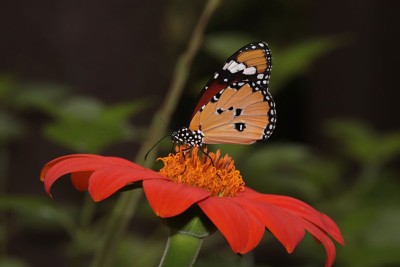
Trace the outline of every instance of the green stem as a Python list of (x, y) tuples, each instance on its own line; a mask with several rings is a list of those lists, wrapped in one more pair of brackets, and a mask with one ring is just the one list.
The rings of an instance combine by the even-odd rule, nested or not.
[(161, 261), (159, 267), (164, 267), (179, 266), (181, 267), (192, 266), (195, 261), (200, 249), (202, 242), (202, 238), (197, 237), (192, 235), (178, 232), (172, 230), (170, 235), (168, 239), (167, 245), (165, 250)]
[[(149, 130), (149, 137), (138, 152), (137, 161), (147, 165), (152, 164), (154, 161), (157, 150), (155, 148), (146, 162), (150, 163), (143, 162), (144, 156), (147, 152), (149, 147), (156, 143), (166, 130), (179, 99), (188, 78), (193, 60), (197, 53), (203, 40), (204, 32), (212, 15), (218, 7), (220, 0), (209, 0), (206, 5), (191, 36), (187, 49), (181, 55), (178, 59), (174, 69), (172, 81), (165, 99), (161, 107), (153, 117)], [(163, 118), (164, 123), (160, 123), (160, 118)]]
[(90, 225), (91, 222), (94, 214), (95, 212), (95, 208), (96, 208), (95, 204), (91, 198), (90, 195), (86, 194), (85, 197), (82, 210), (81, 209), (80, 223), (80, 227), (85, 228)]
[[(188, 77), (189, 71), (193, 60), (198, 51), (202, 41), (205, 29), (212, 15), (218, 7), (220, 0), (209, 0), (206, 5), (191, 36), (187, 50), (181, 55), (176, 64), (172, 78), (172, 82), (165, 100), (158, 112), (154, 116), (149, 129), (149, 138), (143, 144), (137, 155), (135, 162), (146, 166), (150, 166), (154, 162), (156, 150), (149, 156), (147, 162), (143, 162), (145, 154), (150, 146), (155, 143), (164, 132), (171, 119), (171, 117), (176, 106)], [(102, 242), (96, 252), (91, 267), (103, 267), (112, 266), (113, 261), (120, 240), (122, 239), (127, 226), (135, 211), (141, 194), (139, 191), (132, 191), (126, 193), (119, 198), (114, 208), (104, 233)], [(165, 123), (159, 123), (162, 117)]]
[(183, 213), (177, 216), (163, 219), (163, 222), (172, 230), (168, 240), (164, 253), (159, 266), (161, 267), (178, 266), (192, 266), (196, 259), (202, 244), (203, 237), (206, 237), (215, 232), (215, 227), (205, 214), (202, 211), (198, 206), (193, 206)]

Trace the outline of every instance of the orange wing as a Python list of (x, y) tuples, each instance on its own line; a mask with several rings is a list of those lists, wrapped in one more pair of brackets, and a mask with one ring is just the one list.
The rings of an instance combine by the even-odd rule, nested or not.
[(216, 94), (229, 85), (235, 82), (244, 81), (252, 81), (259, 85), (266, 87), (268, 86), (272, 64), (271, 52), (266, 42), (254, 42), (243, 47), (236, 52), (227, 59), (222, 68), (217, 71), (202, 90), (199, 100), (194, 110), (193, 116), (199, 111), (202, 106), (213, 98)]
[(269, 92), (262, 86), (254, 82), (245, 82), (233, 83), (219, 92), (216, 99), (212, 99), (205, 104), (202, 108), (197, 111), (192, 119), (189, 127), (191, 131), (201, 130), (204, 135), (203, 143), (207, 144), (221, 144), (225, 143), (236, 144), (251, 144), (258, 140), (265, 140), (271, 135), (275, 125), (276, 119), (275, 104)]

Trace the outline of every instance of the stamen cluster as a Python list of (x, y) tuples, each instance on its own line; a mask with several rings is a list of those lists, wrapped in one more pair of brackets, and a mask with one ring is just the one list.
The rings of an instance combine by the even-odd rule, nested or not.
[(171, 179), (174, 183), (181, 183), (196, 187), (202, 188), (210, 192), (212, 196), (229, 197), (233, 197), (244, 190), (245, 184), (240, 173), (240, 171), (235, 169), (234, 161), (228, 154), (221, 158), (219, 149), (216, 153), (212, 152), (208, 153), (205, 151), (199, 156), (199, 149), (196, 147), (190, 150), (185, 146), (177, 146), (175, 154), (170, 153), (167, 157), (159, 158), (164, 164), (164, 167), (160, 170), (160, 174)]

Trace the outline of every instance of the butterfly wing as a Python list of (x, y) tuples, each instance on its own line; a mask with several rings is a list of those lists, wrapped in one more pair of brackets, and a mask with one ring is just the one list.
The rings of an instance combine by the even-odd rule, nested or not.
[(194, 110), (193, 116), (209, 101), (230, 84), (241, 81), (253, 81), (259, 85), (263, 85), (266, 89), (268, 86), (272, 64), (272, 59), (270, 50), (266, 42), (255, 42), (244, 46), (227, 59), (222, 69), (216, 72), (201, 92), (199, 101)]
[(189, 127), (190, 131), (201, 131), (203, 135), (203, 142), (206, 144), (220, 144), (224, 143), (239, 144), (251, 144), (258, 140), (266, 140), (272, 133), (275, 127), (276, 117), (275, 104), (267, 89), (268, 87), (272, 63), (271, 53), (266, 43), (262, 42), (251, 43), (243, 47), (227, 59), (222, 69), (215, 73), (213, 77), (207, 84), (203, 90), (199, 101), (194, 111), (192, 119)]
[(220, 91), (209, 101), (198, 110), (192, 120), (189, 127), (191, 131), (202, 131), (204, 136), (203, 141), (206, 144), (221, 144), (225, 143), (234, 144), (251, 144), (258, 140), (266, 140), (272, 133), (275, 127), (276, 118), (275, 103), (266, 88), (256, 82), (246, 81), (237, 82), (233, 83)]

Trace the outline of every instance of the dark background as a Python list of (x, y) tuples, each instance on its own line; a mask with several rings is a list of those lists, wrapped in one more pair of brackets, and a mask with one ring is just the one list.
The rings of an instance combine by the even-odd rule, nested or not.
[[(49, 82), (68, 86), (76, 93), (97, 98), (108, 104), (144, 97), (151, 98), (149, 106), (141, 115), (132, 120), (132, 124), (146, 126), (165, 96), (178, 55), (186, 47), (189, 36), (203, 5), (203, 1), (129, 1), (125, 0), (77, 1), (36, 1), (0, 1), (0, 74), (11, 75), (21, 82)], [(306, 72), (288, 81), (275, 97), (277, 103), (279, 120), (276, 132), (270, 141), (286, 141), (303, 143), (324, 150), (331, 145), (321, 134), (322, 125), (330, 119), (341, 117), (352, 118), (365, 122), (372, 128), (382, 132), (399, 130), (398, 105), (400, 94), (398, 87), (398, 65), (400, 61), (399, 18), (400, 2), (371, 0), (357, 1), (224, 1), (211, 21), (206, 34), (217, 34), (221, 32), (243, 32), (264, 40), (276, 47), (285, 47), (294, 42), (316, 36), (340, 35), (347, 39), (344, 43), (316, 60)], [(26, 123), (22, 137), (7, 144), (9, 178), (5, 191), (10, 194), (27, 194), (44, 195), (42, 184), (37, 180), (40, 169), (48, 160), (71, 151), (46, 140), (39, 129), (51, 118), (41, 112), (33, 110), (17, 113)], [(67, 239), (64, 235), (41, 237), (31, 233), (18, 234), (10, 243), (9, 253), (14, 256), (24, 258), (34, 266), (46, 266), (46, 260), (60, 257), (52, 255), (51, 244)], [(211, 74), (222, 63), (208, 55), (203, 50), (195, 60), (186, 95), (181, 100), (178, 110), (190, 110), (194, 104), (193, 94), (188, 92), (197, 87), (198, 81)], [(105, 153), (133, 158), (139, 145), (133, 144), (117, 144), (107, 149)], [(173, 128), (183, 126), (187, 117), (180, 115), (173, 123)], [(272, 70), (271, 87), (274, 87)], [(43, 241), (50, 245), (39, 245)], [(47, 254), (45, 258), (37, 254)]]

